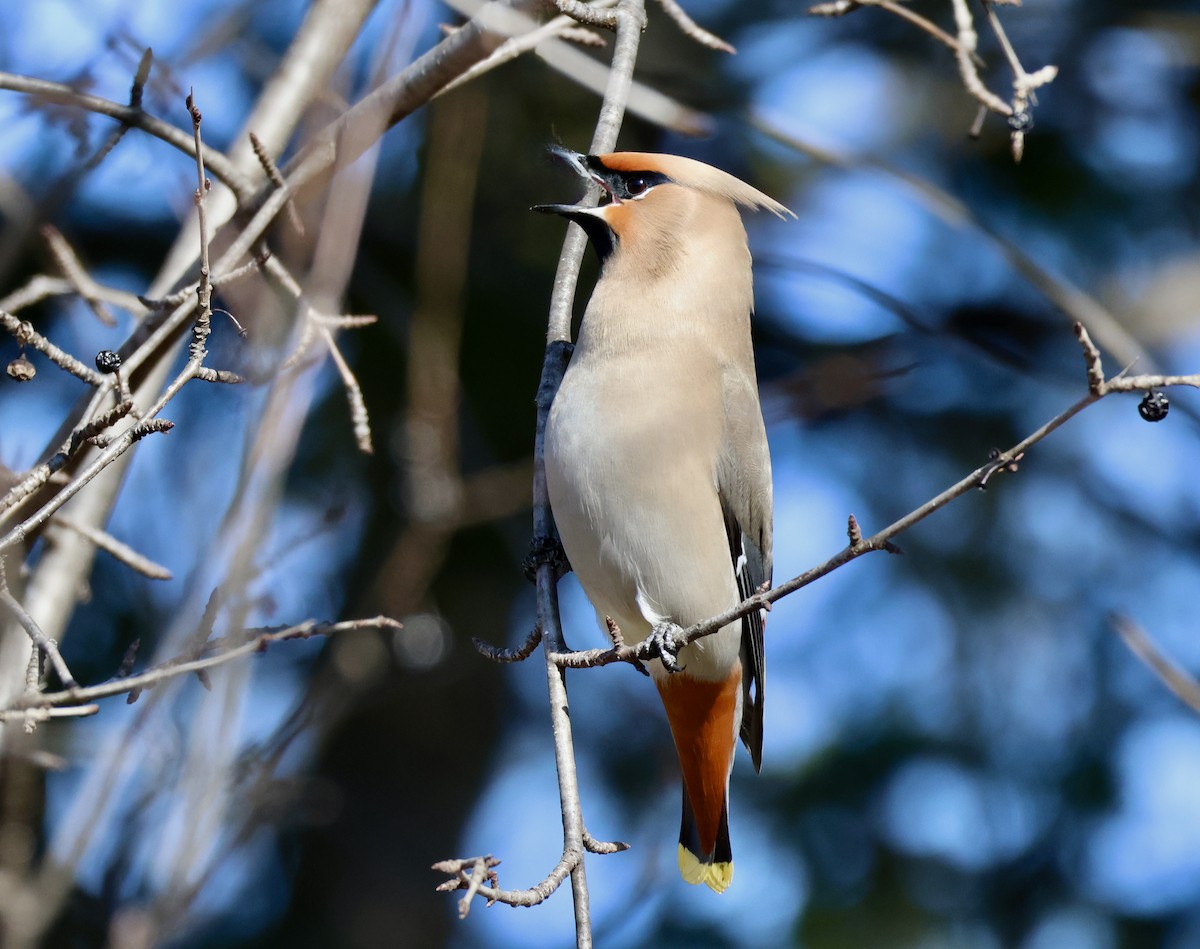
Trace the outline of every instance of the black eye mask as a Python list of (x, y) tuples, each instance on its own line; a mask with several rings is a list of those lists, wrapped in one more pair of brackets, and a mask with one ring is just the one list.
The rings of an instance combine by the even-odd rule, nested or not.
[(615, 171), (604, 166), (598, 158), (588, 155), (586, 162), (589, 168), (603, 183), (616, 200), (628, 200), (638, 198), (649, 192), (653, 187), (673, 181), (667, 175), (653, 171)]

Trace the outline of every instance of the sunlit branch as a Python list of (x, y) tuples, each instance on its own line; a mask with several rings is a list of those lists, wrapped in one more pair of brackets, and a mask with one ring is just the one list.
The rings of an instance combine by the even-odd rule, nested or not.
[[(864, 554), (882, 550), (896, 552), (891, 540), (973, 489), (986, 487), (998, 472), (1014, 471), (1026, 452), (1083, 410), (1103, 398), (1116, 393), (1144, 392), (1177, 386), (1200, 388), (1200, 375), (1126, 375), (1122, 373), (1105, 380), (1099, 353), (1082, 324), (1076, 324), (1076, 333), (1085, 357), (1088, 393), (1007, 451), (995, 451), (987, 462), (947, 489), (879, 532), (864, 538), (856, 520), (850, 516), (850, 544), (823, 563), (769, 590), (757, 593), (725, 612), (681, 631), (669, 645), (677, 649), (702, 637), (711, 635), (730, 623), (755, 610), (769, 609), (771, 604), (825, 576)], [(555, 653), (550, 660), (565, 668), (587, 668), (618, 662), (633, 662), (653, 659), (661, 655), (662, 644), (652, 636), (635, 644), (615, 645), (611, 648)]]
[(78, 686), (55, 692), (46, 692), (25, 697), (14, 706), (4, 711), (15, 715), (31, 709), (63, 708), (91, 703), (102, 699), (147, 689), (165, 681), (219, 667), (241, 657), (264, 651), (274, 643), (365, 629), (401, 629), (403, 624), (385, 615), (370, 618), (330, 623), (320, 623), (310, 620), (283, 628), (264, 632), (249, 631), (243, 636), (204, 643), (200, 651), (211, 653), (197, 657), (178, 657), (164, 661), (141, 673), (91, 686)]
[[(558, 564), (549, 552), (536, 565), (538, 627), (542, 633), (563, 827), (563, 848), (561, 860), (542, 882), (529, 889), (508, 891), (482, 885), (474, 859), (469, 873), (464, 865), (447, 871), (458, 874), (452, 886), (461, 885), (487, 899), (515, 905), (533, 905), (546, 899), (569, 876), (572, 883), (577, 949), (592, 949), (592, 934), (584, 855), (588, 849), (579, 792), (564, 668), (551, 658), (564, 649), (557, 598)], [(549, 408), (566, 367), (569, 352), (570, 310), (584, 248), (582, 230), (571, 224), (561, 252), (549, 316), (548, 343), (537, 399), (534, 474), (534, 544), (548, 552), (555, 534), (545, 481), (544, 440)], [(620, 0), (612, 16), (616, 34), (610, 74), (591, 146), (592, 153), (614, 150), (632, 81), (645, 15), (644, 0)]]
[[(190, 156), (194, 154), (194, 142), (192, 136), (180, 129), (143, 111), (140, 105), (126, 105), (79, 91), (67, 85), (46, 80), (0, 72), (0, 88), (26, 94), (39, 101), (72, 107), (107, 116), (158, 138)], [(225, 155), (206, 147), (203, 158), (214, 174), (234, 192), (240, 201), (250, 199), (255, 191)]]

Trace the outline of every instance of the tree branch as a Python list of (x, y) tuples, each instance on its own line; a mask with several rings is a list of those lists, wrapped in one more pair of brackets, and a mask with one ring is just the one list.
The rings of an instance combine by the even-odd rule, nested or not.
[[(577, 949), (591, 949), (592, 935), (584, 856), (587, 846), (577, 778), (564, 668), (553, 658), (564, 650), (557, 596), (558, 567), (553, 558), (546, 555), (536, 567), (538, 627), (542, 634), (563, 826), (563, 850), (561, 860), (542, 882), (527, 890), (508, 891), (482, 885), (472, 872), (459, 867), (456, 884), (496, 902), (525, 906), (542, 902), (570, 875), (574, 903)], [(534, 546), (546, 547), (555, 534), (545, 481), (544, 440), (550, 405), (564, 374), (569, 353), (570, 312), (584, 247), (583, 230), (571, 224), (559, 259), (548, 323), (548, 344), (538, 391), (534, 467)], [(614, 150), (631, 85), (645, 16), (644, 0), (620, 0), (612, 15), (616, 33), (609, 81), (590, 148), (593, 153)]]
[[(171, 145), (189, 156), (194, 156), (194, 139), (182, 130), (143, 111), (140, 105), (126, 105), (78, 91), (70, 86), (42, 79), (0, 72), (0, 88), (26, 94), (40, 101), (76, 108), (113, 118), (127, 126), (137, 128)], [(222, 153), (207, 147), (202, 158), (216, 175), (243, 201), (252, 198), (254, 190), (251, 184)]]
[[(856, 520), (850, 517), (850, 544), (823, 563), (769, 590), (757, 593), (718, 615), (681, 631), (670, 645), (680, 647), (715, 632), (754, 610), (770, 609), (771, 604), (825, 576), (864, 554), (882, 550), (896, 552), (892, 539), (975, 488), (986, 488), (991, 478), (1001, 471), (1014, 471), (1027, 451), (1093, 403), (1113, 393), (1141, 392), (1176, 386), (1200, 388), (1200, 375), (1117, 375), (1104, 382), (1100, 355), (1082, 324), (1076, 323), (1076, 333), (1084, 353), (1089, 389), (1085, 396), (1006, 451), (993, 453), (988, 462), (897, 521), (864, 539)], [(613, 663), (646, 661), (660, 656), (660, 644), (651, 636), (633, 645), (615, 645), (610, 648), (555, 653), (549, 659), (563, 668), (589, 668)]]
[(1194, 711), (1200, 712), (1200, 682), (1165, 656), (1141, 626), (1125, 615), (1115, 614), (1109, 618), (1113, 627), (1133, 654), (1151, 670), (1171, 692)]
[(370, 618), (330, 623), (318, 623), (312, 620), (266, 632), (250, 632), (243, 638), (203, 643), (201, 652), (216, 649), (212, 654), (194, 658), (178, 657), (161, 662), (142, 673), (91, 686), (76, 686), (59, 691), (27, 695), (3, 712), (14, 716), (30, 710), (67, 708), (94, 702), (101, 699), (148, 689), (168, 680), (205, 671), (228, 663), (240, 657), (265, 651), (272, 643), (330, 635), (359, 629), (402, 629), (401, 623), (385, 615)]

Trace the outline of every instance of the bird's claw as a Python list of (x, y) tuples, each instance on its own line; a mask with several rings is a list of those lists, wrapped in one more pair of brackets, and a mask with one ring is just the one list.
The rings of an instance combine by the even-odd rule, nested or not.
[(556, 537), (536, 537), (531, 541), (528, 553), (522, 565), (525, 576), (532, 583), (536, 583), (536, 575), (539, 566), (544, 563), (549, 563), (554, 567), (555, 579), (559, 579), (571, 571), (571, 567), (561, 542)]
[(683, 630), (674, 623), (664, 622), (654, 625), (651, 638), (656, 655), (668, 672), (675, 673), (682, 671), (684, 667), (678, 662), (678, 654), (685, 644), (679, 640)]

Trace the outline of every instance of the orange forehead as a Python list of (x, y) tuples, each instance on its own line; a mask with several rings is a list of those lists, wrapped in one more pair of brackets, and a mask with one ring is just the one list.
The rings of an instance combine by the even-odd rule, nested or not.
[(651, 171), (666, 174), (667, 170), (661, 156), (649, 153), (619, 152), (596, 156), (607, 169), (620, 172), (628, 172)]

